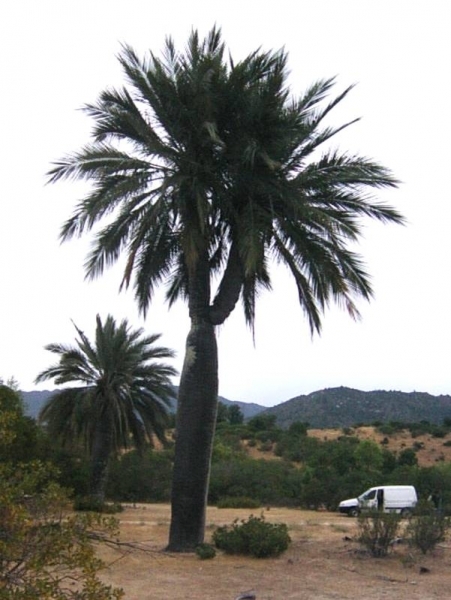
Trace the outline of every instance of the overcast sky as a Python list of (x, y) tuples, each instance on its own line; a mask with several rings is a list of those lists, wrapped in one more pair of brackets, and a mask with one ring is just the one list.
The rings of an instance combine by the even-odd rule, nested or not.
[(244, 324), (240, 305), (218, 332), (220, 368), (220, 394), (230, 399), (272, 405), (319, 389), (344, 385), (364, 390), (380, 389), (451, 394), (451, 304), (450, 105), (449, 58), (451, 54), (450, 11), (447, 0), (291, 0), (265, 1), (113, 0), (3, 0), (0, 6), (1, 107), (0, 218), (0, 377), (15, 376), (23, 390), (35, 389), (34, 377), (54, 360), (43, 347), (50, 342), (72, 343), (75, 333), (71, 320), (92, 337), (97, 313), (128, 319), (135, 325), (162, 334), (162, 343), (177, 350), (176, 368), (181, 368), (189, 325), (186, 306), (179, 304), (169, 312), (160, 295), (156, 297), (145, 322), (139, 317), (131, 292), (118, 294), (121, 272), (115, 268), (93, 283), (84, 281), (83, 264), (90, 238), (59, 245), (58, 232), (84, 191), (81, 185), (68, 182), (46, 186), (46, 174), (52, 162), (88, 143), (92, 123), (78, 108), (95, 100), (104, 87), (121, 85), (123, 77), (116, 57), (123, 42), (132, 45), (141, 55), (150, 49), (159, 54), (167, 34), (182, 48), (193, 26), (203, 35), (215, 24), (222, 27), (224, 39), (236, 60), (261, 46), (265, 49), (285, 48), (289, 54), (290, 82), (294, 94), (300, 94), (312, 81), (337, 75), (337, 93), (352, 83), (359, 84), (331, 117), (335, 125), (359, 116), (363, 119), (336, 138), (341, 149), (374, 158), (391, 169), (403, 183), (398, 190), (385, 191), (378, 196), (401, 211), (409, 222), (406, 227), (368, 223), (359, 249), (371, 274), (376, 297), (371, 303), (359, 302), (362, 319), (356, 323), (334, 306), (325, 314), (322, 335), (312, 338), (298, 303), (295, 285), (283, 271), (274, 273), (274, 292), (261, 295), (257, 308), (255, 344)]

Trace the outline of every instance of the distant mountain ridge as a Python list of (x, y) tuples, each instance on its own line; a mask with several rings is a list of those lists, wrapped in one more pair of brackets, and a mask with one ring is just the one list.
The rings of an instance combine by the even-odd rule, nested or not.
[(447, 395), (435, 396), (427, 393), (417, 392), (384, 391), (380, 390), (367, 392), (345, 387), (329, 388), (293, 398), (276, 406), (266, 409), (266, 414), (275, 414), (279, 426), (285, 428), (295, 421), (308, 422), (312, 428), (333, 428), (351, 426), (360, 423), (387, 422), (391, 421), (410, 422), (418, 422), (425, 420), (435, 424), (441, 424), (444, 418), (451, 418), (451, 396)]
[(55, 391), (45, 390), (40, 391), (36, 390), (37, 391), (21, 391), (20, 393), (23, 399), (25, 411), (26, 415), (36, 419), (42, 407), (48, 399)]
[[(25, 413), (30, 416), (36, 419), (42, 407), (55, 391), (47, 390), (43, 390), (41, 391), (21, 391), (21, 394), (24, 401)], [(266, 407), (253, 403), (249, 403), (237, 401), (232, 401), (219, 396), (220, 401), (227, 405), (238, 405), (246, 419), (250, 418), (263, 411)], [(174, 387), (174, 399), (176, 396), (178, 388)], [(175, 412), (176, 402), (175, 398), (172, 408)]]
[[(384, 391), (380, 390), (367, 392), (345, 387), (336, 387), (313, 392), (307, 395), (301, 395), (269, 408), (258, 404), (232, 401), (220, 396), (220, 401), (228, 405), (238, 405), (247, 419), (261, 413), (276, 415), (277, 423), (280, 427), (286, 428), (294, 421), (308, 422), (312, 428), (334, 428), (350, 426), (360, 423), (386, 422), (390, 421), (415, 422), (425, 420), (435, 424), (441, 424), (445, 418), (451, 418), (451, 395), (435, 396), (427, 393), (417, 392)], [(54, 391), (38, 391), (22, 392), (27, 415), (36, 418), (43, 404)]]

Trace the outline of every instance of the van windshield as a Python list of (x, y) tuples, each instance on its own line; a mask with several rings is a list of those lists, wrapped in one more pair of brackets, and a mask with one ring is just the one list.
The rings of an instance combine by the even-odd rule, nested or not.
[(371, 490), (366, 492), (359, 497), (359, 500), (363, 500), (364, 501), (374, 499), (376, 496), (376, 490)]

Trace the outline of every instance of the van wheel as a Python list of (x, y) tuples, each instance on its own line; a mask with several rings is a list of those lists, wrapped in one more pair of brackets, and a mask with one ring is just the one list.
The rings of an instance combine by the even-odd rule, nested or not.
[(352, 508), (348, 513), (349, 516), (352, 517), (357, 517), (359, 514), (359, 509), (357, 508)]
[(400, 512), (402, 518), (406, 518), (411, 515), (411, 510), (409, 508), (405, 508), (401, 510), (401, 514)]

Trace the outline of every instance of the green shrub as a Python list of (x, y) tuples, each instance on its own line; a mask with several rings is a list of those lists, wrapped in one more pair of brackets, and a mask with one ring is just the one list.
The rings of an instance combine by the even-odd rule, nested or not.
[(280, 437), (280, 430), (274, 429), (276, 430), (267, 430), (257, 431), (254, 436), (255, 440), (256, 440), (263, 443), (272, 442), (276, 442)]
[(403, 466), (403, 465), (408, 466), (414, 466), (418, 464), (418, 460), (416, 456), (415, 450), (412, 448), (406, 448), (400, 452), (398, 459), (398, 465)]
[(379, 432), (385, 435), (392, 435), (401, 431), (409, 427), (409, 425), (398, 421), (390, 421), (387, 423), (383, 423), (377, 428)]
[(316, 439), (303, 434), (293, 434), (289, 431), (281, 435), (276, 444), (275, 454), (289, 461), (308, 463), (311, 457), (313, 457), (322, 449), (322, 443)]
[(419, 422), (406, 424), (406, 429), (410, 431), (412, 438), (427, 434), (432, 432), (434, 426), (427, 421), (424, 420)]
[(221, 440), (223, 443), (228, 445), (237, 451), (243, 451), (242, 439), (243, 441), (243, 431), (241, 426), (227, 426), (219, 430), (215, 435), (215, 440)]
[(276, 428), (276, 415), (268, 414), (259, 414), (249, 419), (247, 425), (249, 430), (254, 432), (261, 431), (265, 431), (272, 430)]
[(288, 532), (288, 527), (284, 524), (272, 524), (265, 521), (263, 516), (257, 517), (251, 515), (248, 520), (236, 521), (230, 526), (223, 526), (218, 528), (213, 534), (213, 539), (215, 546), (228, 554), (236, 554), (249, 555), (259, 558), (264, 558), (274, 556), (278, 556), (287, 549), (291, 541)]
[(447, 435), (448, 431), (446, 428), (442, 427), (434, 427), (432, 431), (431, 432), (432, 436), (436, 438), (443, 438)]
[(92, 513), (67, 515), (68, 499), (66, 494), (53, 480), (55, 474), (52, 467), (39, 461), (19, 464), (0, 464), (0, 561), (0, 598), (13, 600), (50, 599), (118, 600), (124, 596), (122, 590), (104, 584), (98, 575), (104, 564), (96, 555), (97, 544), (117, 538), (118, 525), (114, 518)]
[(308, 422), (307, 422), (296, 421), (292, 422), (288, 428), (288, 434), (291, 436), (306, 436), (308, 432), (308, 429), (310, 425)]
[(233, 497), (228, 496), (220, 499), (217, 503), (217, 508), (258, 508), (261, 506), (261, 502), (253, 498), (247, 496), (243, 496)]
[(196, 548), (196, 555), (202, 560), (206, 560), (214, 558), (216, 556), (216, 552), (215, 548), (211, 544), (203, 543), (204, 544), (199, 544)]
[(74, 500), (73, 508), (75, 511), (86, 512), (93, 512), (105, 514), (115, 514), (123, 511), (122, 505), (118, 503), (109, 503), (103, 502), (97, 499), (88, 496), (86, 497), (79, 497)]
[(358, 541), (369, 551), (372, 556), (377, 558), (386, 556), (393, 541), (397, 536), (400, 525), (401, 519), (400, 515), (395, 513), (385, 513), (377, 511), (361, 514), (358, 519), (358, 528), (359, 532)]
[(261, 444), (259, 449), (260, 449), (261, 452), (270, 452), (273, 448), (273, 443), (271, 440), (267, 440)]
[(169, 502), (172, 474), (172, 450), (157, 451), (149, 448), (141, 455), (135, 450), (126, 453), (116, 460), (112, 461), (110, 466), (106, 494), (107, 498), (121, 502)]
[(416, 548), (420, 549), (424, 555), (429, 551), (433, 550), (438, 543), (444, 541), (447, 532), (451, 525), (450, 519), (441, 512), (432, 507), (423, 505), (419, 507), (419, 511), (412, 516), (406, 529), (406, 534), (410, 544)]
[(249, 458), (244, 459), (221, 461), (212, 464), (209, 493), (209, 503), (216, 504), (223, 498), (246, 496), (259, 501), (262, 505), (285, 506), (299, 505), (301, 490), (302, 471), (283, 461), (256, 460)]

